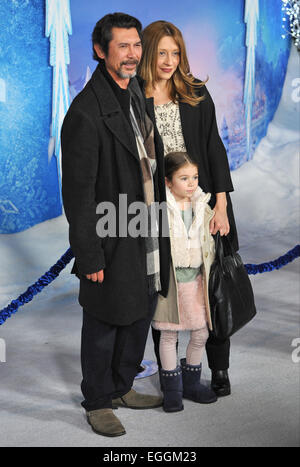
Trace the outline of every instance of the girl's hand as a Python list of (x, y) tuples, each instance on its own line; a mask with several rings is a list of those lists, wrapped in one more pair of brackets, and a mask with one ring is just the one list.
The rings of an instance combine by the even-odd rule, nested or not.
[(97, 282), (102, 283), (104, 279), (104, 272), (105, 271), (101, 270), (96, 273), (86, 275), (87, 279), (94, 281), (92, 282)]

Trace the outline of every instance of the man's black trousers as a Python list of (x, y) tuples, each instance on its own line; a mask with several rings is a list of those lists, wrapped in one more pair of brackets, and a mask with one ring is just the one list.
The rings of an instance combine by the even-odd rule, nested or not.
[(138, 372), (143, 358), (150, 324), (154, 315), (157, 302), (157, 294), (153, 295), (149, 295), (148, 314), (144, 319), (139, 320), (128, 326), (115, 326), (100, 321), (83, 310), (83, 319), (81, 343), (81, 361), (83, 378), (81, 387), (84, 398), (82, 406), (88, 411), (112, 407), (112, 399), (120, 397), (129, 392), (133, 384), (134, 379)]

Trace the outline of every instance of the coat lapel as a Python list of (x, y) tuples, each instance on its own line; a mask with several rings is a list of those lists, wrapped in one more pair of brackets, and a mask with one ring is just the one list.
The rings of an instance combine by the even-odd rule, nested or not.
[(147, 98), (146, 101), (146, 110), (153, 123), (155, 124), (155, 120), (154, 105), (154, 99), (152, 98)]
[(151, 119), (154, 125), (155, 142), (157, 150), (157, 154), (164, 154), (163, 143), (156, 126), (155, 114), (154, 109), (154, 99), (152, 98), (147, 98), (146, 100), (145, 98), (146, 106), (146, 111), (148, 115)]
[(104, 123), (114, 135), (128, 150), (138, 161), (139, 159), (135, 137), (132, 129), (122, 110), (120, 105), (116, 97), (109, 84), (103, 76), (100, 70), (96, 69), (91, 79), (91, 84), (93, 88), (100, 106)]
[(181, 120), (182, 130), (184, 140), (186, 149), (188, 153), (193, 153), (192, 143), (195, 139), (194, 130), (194, 125), (190, 123), (193, 122), (193, 108), (190, 104), (180, 102), (179, 105), (180, 116)]
[(140, 160), (137, 149), (136, 142), (133, 131), (124, 115), (121, 109), (119, 112), (112, 115), (103, 116), (104, 121), (106, 125), (109, 129), (115, 136), (128, 150), (137, 160)]

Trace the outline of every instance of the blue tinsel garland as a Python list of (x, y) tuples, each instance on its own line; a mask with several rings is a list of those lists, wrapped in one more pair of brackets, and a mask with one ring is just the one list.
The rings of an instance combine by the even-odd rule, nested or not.
[(32, 300), (34, 296), (40, 292), (55, 279), (57, 278), (60, 273), (72, 259), (74, 256), (72, 252), (71, 248), (69, 248), (62, 257), (58, 260), (56, 264), (51, 267), (49, 271), (48, 271), (42, 276), (22, 294), (18, 298), (14, 300), (5, 308), (0, 311), (0, 325), (1, 325), (14, 313), (18, 311), (19, 307)]
[[(17, 312), (20, 306), (31, 301), (36, 294), (40, 292), (55, 279), (71, 260), (74, 256), (70, 247), (62, 257), (58, 260), (56, 264), (52, 266), (48, 272), (41, 276), (39, 280), (32, 285), (22, 294), (15, 300), (14, 300), (5, 308), (0, 311), (0, 325), (2, 325), (12, 314)], [(300, 256), (300, 245), (297, 245), (284, 255), (273, 261), (259, 264), (244, 264), (248, 274), (254, 275), (258, 273), (268, 272), (275, 269), (279, 269)]]
[(292, 249), (288, 251), (285, 255), (281, 256), (277, 259), (270, 262), (263, 263), (259, 264), (246, 264), (244, 265), (247, 271), (248, 275), (254, 275), (258, 273), (262, 273), (272, 271), (276, 269), (278, 270), (295, 259), (300, 256), (300, 245), (298, 244)]

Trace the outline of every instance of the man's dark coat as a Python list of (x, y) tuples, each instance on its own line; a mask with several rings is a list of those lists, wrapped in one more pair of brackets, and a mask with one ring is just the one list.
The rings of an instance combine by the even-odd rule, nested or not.
[[(146, 263), (145, 239), (141, 237), (119, 236), (119, 228), (124, 230), (134, 215), (128, 215), (128, 221), (119, 226), (119, 194), (126, 194), (125, 213), (129, 204), (138, 201), (144, 201), (144, 196), (141, 167), (134, 134), (128, 119), (109, 83), (99, 65), (83, 90), (73, 101), (65, 117), (62, 129), (62, 190), (65, 213), (69, 224), (69, 238), (75, 261), (72, 271), (80, 278), (79, 302), (86, 311), (103, 321), (113, 325), (127, 325), (146, 316), (148, 312), (148, 289)], [(117, 237), (110, 236), (102, 239), (97, 235), (96, 225), (101, 215), (95, 213), (99, 202), (111, 202), (116, 209), (116, 227)], [(156, 202), (165, 201), (165, 192), (162, 142), (155, 128), (155, 138), (157, 165), (155, 176), (155, 184)], [(168, 290), (170, 263), (170, 253), (169, 238), (160, 238), (160, 259), (162, 294), (166, 295)], [(88, 280), (84, 275), (96, 272), (104, 268), (104, 280), (102, 284)]]

